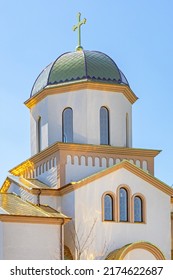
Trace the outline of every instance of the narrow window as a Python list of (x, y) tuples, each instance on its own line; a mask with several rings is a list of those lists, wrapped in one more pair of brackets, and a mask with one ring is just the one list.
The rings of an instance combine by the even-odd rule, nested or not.
[(65, 142), (73, 142), (73, 112), (71, 108), (68, 108), (64, 109), (64, 110), (62, 114), (62, 141)]
[(139, 196), (135, 196), (134, 199), (134, 222), (141, 222), (143, 221), (142, 208), (142, 200)]
[(37, 142), (38, 152), (40, 152), (42, 148), (41, 146), (42, 140), (41, 125), (41, 117), (38, 118), (37, 127)]
[(107, 145), (109, 144), (109, 112), (107, 108), (105, 107), (101, 107), (100, 110), (100, 144)]
[(119, 195), (119, 199), (120, 215), (120, 221), (124, 222), (128, 221), (128, 194), (126, 189), (124, 188), (120, 188)]
[(127, 112), (126, 115), (126, 147), (129, 147), (129, 117)]
[(107, 221), (112, 221), (113, 219), (113, 200), (112, 196), (107, 194), (107, 195), (104, 196), (104, 220)]

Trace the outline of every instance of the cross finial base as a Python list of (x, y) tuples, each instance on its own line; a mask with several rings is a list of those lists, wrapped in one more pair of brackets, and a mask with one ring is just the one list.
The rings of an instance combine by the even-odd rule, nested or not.
[(83, 47), (81, 46), (76, 46), (76, 51), (82, 51), (83, 49)]

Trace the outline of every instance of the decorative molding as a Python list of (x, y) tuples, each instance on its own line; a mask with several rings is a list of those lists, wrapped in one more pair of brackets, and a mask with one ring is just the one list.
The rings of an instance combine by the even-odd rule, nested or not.
[[(129, 186), (124, 184), (122, 184), (118, 186), (115, 193), (111, 191), (107, 191), (102, 194), (101, 201), (102, 220), (102, 222), (113, 222), (137, 224), (137, 223), (142, 224), (146, 224), (146, 200), (144, 196), (140, 193), (136, 193), (132, 195), (131, 190)], [(123, 188), (127, 190), (128, 196), (128, 220), (126, 221), (120, 221), (120, 207), (119, 194), (120, 188)], [(112, 197), (113, 201), (113, 220), (108, 221), (104, 219), (104, 199), (105, 195), (109, 195)], [(140, 197), (142, 200), (142, 221), (140, 222), (135, 222), (134, 219), (134, 197), (136, 197), (136, 196)]]
[(131, 251), (137, 249), (141, 249), (145, 250), (149, 252), (158, 260), (165, 260), (165, 257), (158, 247), (148, 242), (140, 241), (138, 242), (133, 243), (123, 246), (123, 247), (116, 250), (110, 253), (106, 258), (106, 260), (124, 260), (125, 256)]
[[(135, 224), (140, 223), (140, 224), (143, 223), (147, 223), (147, 219), (146, 208), (147, 210), (146, 204), (146, 200), (144, 195), (140, 193), (136, 193), (132, 195), (131, 200), (131, 214), (132, 220)], [(135, 197), (139, 197), (142, 201), (142, 222), (135, 222), (134, 219), (134, 199)]]
[[(101, 203), (102, 218), (102, 222), (117, 222), (117, 218), (116, 203), (116, 196), (114, 192), (110, 191), (107, 191), (102, 194)], [(110, 195), (112, 199), (112, 208), (113, 214), (112, 212), (113, 216), (113, 220), (105, 220), (104, 218), (105, 214), (104, 199), (106, 195)]]
[(49, 217), (25, 216), (13, 215), (5, 214), (1, 214), (0, 217), (0, 221), (3, 222), (23, 223), (41, 224), (51, 224), (62, 225), (70, 221), (72, 219), (70, 218), (65, 218)]
[[(128, 222), (132, 223), (133, 222), (132, 217), (131, 208), (132, 210), (131, 204), (131, 200), (132, 194), (131, 190), (129, 186), (125, 184), (122, 184), (118, 186), (116, 190), (116, 194), (117, 200), (116, 204), (117, 206), (117, 213), (118, 219), (117, 221), (121, 223), (124, 222)], [(121, 221), (120, 218), (120, 193), (119, 193), (121, 188), (125, 189), (127, 192), (127, 204), (128, 202), (127, 209), (127, 221)]]
[(23, 162), (18, 165), (10, 170), (8, 171), (11, 173), (16, 176), (17, 176), (21, 175), (24, 170), (28, 168), (32, 170), (33, 169), (35, 164), (46, 159), (51, 156), (55, 153), (59, 151), (70, 151), (87, 153), (92, 152), (90, 153), (110, 154), (125, 155), (126, 157), (129, 156), (137, 156), (154, 158), (156, 156), (160, 153), (160, 150), (142, 149), (131, 148), (123, 147), (116, 147), (105, 145), (97, 145), (85, 144), (67, 143), (57, 142), (52, 145)]
[(102, 83), (87, 81), (79, 81), (81, 82), (76, 82), (72, 84), (63, 84), (51, 86), (48, 86), (24, 102), (25, 105), (30, 109), (46, 97), (50, 95), (59, 94), (81, 90), (87, 89), (94, 90), (105, 91), (112, 92), (120, 94), (122, 93), (128, 99), (131, 104), (133, 104), (138, 98), (133, 92), (130, 88), (129, 86), (123, 85), (119, 85)]

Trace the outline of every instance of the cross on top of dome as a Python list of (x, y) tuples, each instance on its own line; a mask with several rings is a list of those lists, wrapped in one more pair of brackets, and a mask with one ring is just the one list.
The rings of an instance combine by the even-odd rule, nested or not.
[(76, 47), (76, 51), (82, 50), (83, 49), (81, 45), (81, 26), (86, 23), (86, 18), (85, 18), (82, 20), (80, 19), (81, 15), (81, 13), (78, 13), (77, 16), (78, 22), (77, 24), (73, 26), (73, 30), (74, 32), (77, 28), (78, 32), (78, 46)]

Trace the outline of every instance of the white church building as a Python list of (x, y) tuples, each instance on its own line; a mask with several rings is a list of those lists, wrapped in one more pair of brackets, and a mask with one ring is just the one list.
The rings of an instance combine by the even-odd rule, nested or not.
[(30, 97), (24, 102), (30, 111), (31, 157), (10, 170), (9, 174), (0, 189), (0, 259), (8, 260), (23, 259), (75, 259), (94, 260), (98, 259), (123, 260), (170, 260), (173, 249), (173, 188), (162, 182), (154, 176), (154, 159), (160, 151), (153, 149), (132, 148), (132, 106), (137, 99), (124, 75), (113, 60), (107, 54), (97, 51), (84, 50), (79, 46), (76, 51), (64, 53), (42, 71), (34, 83)]

